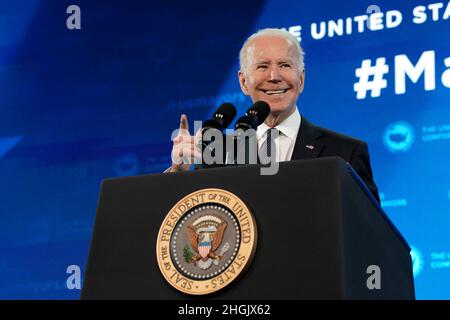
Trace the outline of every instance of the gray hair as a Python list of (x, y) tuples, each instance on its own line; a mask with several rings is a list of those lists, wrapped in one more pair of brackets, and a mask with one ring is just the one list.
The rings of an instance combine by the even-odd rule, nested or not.
[(298, 54), (295, 56), (299, 59), (296, 63), (301, 73), (305, 69), (304, 59), (305, 54), (297, 39), (294, 35), (289, 32), (282, 29), (272, 28), (266, 28), (261, 30), (260, 30), (250, 36), (244, 43), (241, 49), (239, 55), (240, 69), (243, 73), (247, 66), (247, 61), (248, 49), (251, 43), (255, 38), (267, 36), (270, 37), (276, 37), (284, 39), (288, 41), (294, 48)]

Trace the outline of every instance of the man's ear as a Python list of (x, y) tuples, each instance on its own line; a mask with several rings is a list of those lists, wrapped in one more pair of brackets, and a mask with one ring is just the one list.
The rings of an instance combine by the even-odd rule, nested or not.
[(303, 70), (300, 74), (300, 84), (301, 82), (300, 89), (300, 93), (302, 93), (304, 88), (305, 78), (305, 69), (303, 69)]
[(248, 88), (247, 88), (246, 84), (246, 80), (244, 74), (241, 70), (238, 71), (238, 75), (240, 86), (242, 91), (245, 95), (249, 96)]

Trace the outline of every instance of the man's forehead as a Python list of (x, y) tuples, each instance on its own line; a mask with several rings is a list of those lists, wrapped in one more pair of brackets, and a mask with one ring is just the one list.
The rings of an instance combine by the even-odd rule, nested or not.
[(293, 60), (295, 53), (295, 48), (292, 43), (288, 39), (277, 37), (265, 37), (261, 36), (254, 39), (250, 42), (247, 48), (247, 57), (251, 59), (253, 63), (256, 60), (261, 61), (265, 60), (270, 61), (275, 60), (279, 61), (288, 60)]

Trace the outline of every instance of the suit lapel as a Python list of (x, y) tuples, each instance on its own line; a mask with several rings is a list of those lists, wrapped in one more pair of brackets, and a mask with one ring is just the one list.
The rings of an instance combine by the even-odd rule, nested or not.
[(324, 146), (322, 141), (318, 139), (322, 134), (319, 129), (302, 116), (300, 128), (299, 132), (297, 136), (291, 160), (295, 160), (310, 159), (318, 157)]

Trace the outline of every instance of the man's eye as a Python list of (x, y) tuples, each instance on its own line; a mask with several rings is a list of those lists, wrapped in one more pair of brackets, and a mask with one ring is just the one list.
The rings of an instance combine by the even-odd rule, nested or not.
[(281, 67), (284, 68), (290, 68), (290, 64), (282, 64)]
[(257, 69), (265, 69), (268, 67), (265, 65), (261, 65), (257, 66)]

